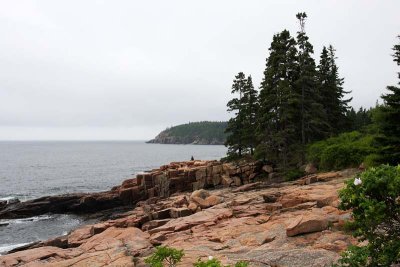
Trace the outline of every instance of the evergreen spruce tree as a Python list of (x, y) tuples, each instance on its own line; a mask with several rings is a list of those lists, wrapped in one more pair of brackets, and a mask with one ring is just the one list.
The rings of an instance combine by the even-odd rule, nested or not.
[(307, 143), (320, 139), (326, 136), (329, 131), (328, 129), (329, 125), (327, 121), (325, 112), (321, 103), (321, 95), (319, 91), (319, 87), (317, 85), (317, 76), (316, 65), (312, 55), (314, 53), (312, 44), (309, 41), (309, 39), (305, 32), (305, 21), (307, 17), (306, 13), (298, 13), (296, 16), (300, 23), (300, 30), (297, 35), (299, 70), (299, 76), (296, 85), (299, 96), (300, 94), (299, 105), (300, 110), (299, 119), (299, 127), (301, 135), (301, 143), (304, 149)]
[(243, 143), (246, 148), (249, 149), (251, 155), (255, 154), (254, 153), (254, 149), (257, 145), (255, 128), (256, 130), (256, 116), (258, 109), (258, 92), (254, 88), (251, 75), (247, 79), (244, 86), (242, 101), (242, 110), (244, 119), (242, 132), (243, 138)]
[(380, 109), (380, 106), (377, 105), (375, 108), (371, 108), (367, 110), (361, 106), (357, 112), (356, 112), (352, 106), (346, 113), (346, 122), (348, 123), (345, 129), (347, 131), (362, 131), (366, 130), (366, 126), (370, 125), (372, 123), (371, 114), (371, 112), (372, 114), (374, 109)]
[(264, 72), (264, 77), (260, 87), (259, 102), (260, 106), (257, 118), (258, 122), (258, 126), (257, 130), (259, 142), (257, 149), (257, 154), (267, 160), (272, 161), (280, 165), (285, 170), (289, 163), (291, 148), (297, 141), (296, 135), (296, 118), (298, 111), (296, 108), (296, 100), (299, 97), (294, 89), (294, 84), (297, 79), (297, 56), (296, 41), (292, 38), (286, 29), (280, 33), (273, 36), (273, 40), (269, 49), (270, 53), (266, 61), (266, 68)]
[[(384, 101), (384, 105), (380, 108), (381, 115), (379, 119), (376, 123), (378, 123), (380, 130), (382, 134), (382, 137), (378, 139), (383, 148), (382, 150), (383, 156), (383, 160), (388, 163), (396, 165), (400, 163), (400, 87), (394, 86), (388, 86), (387, 89), (390, 92), (381, 96)], [(400, 43), (393, 47), (394, 52), (393, 57), (398, 66), (400, 66)], [(399, 81), (400, 79), (400, 71), (398, 74)], [(400, 80), (399, 83), (400, 86)]]
[(346, 127), (346, 131), (352, 131), (356, 130), (355, 123), (357, 116), (357, 114), (353, 107), (352, 107), (347, 111), (346, 115), (346, 119), (347, 123), (348, 123)]
[(362, 131), (367, 125), (371, 124), (372, 120), (371, 119), (371, 107), (368, 111), (366, 108), (360, 107), (356, 114), (356, 117), (354, 125), (355, 125), (355, 130), (360, 131)]
[(243, 72), (239, 72), (235, 77), (232, 87), (231, 93), (239, 96), (232, 99), (227, 103), (228, 112), (234, 112), (234, 117), (229, 120), (227, 127), (225, 131), (228, 135), (225, 144), (228, 148), (228, 155), (234, 157), (236, 156), (241, 157), (244, 152), (245, 148), (245, 143), (244, 136), (243, 132), (245, 119), (243, 103), (243, 96), (247, 82), (246, 78)]
[(350, 93), (343, 90), (344, 79), (339, 77), (334, 48), (330, 44), (329, 48), (323, 47), (318, 68), (318, 78), (320, 99), (323, 106), (327, 122), (327, 129), (330, 135), (335, 135), (345, 130), (348, 123), (346, 115), (349, 109), (348, 104), (352, 99), (344, 99), (344, 95)]

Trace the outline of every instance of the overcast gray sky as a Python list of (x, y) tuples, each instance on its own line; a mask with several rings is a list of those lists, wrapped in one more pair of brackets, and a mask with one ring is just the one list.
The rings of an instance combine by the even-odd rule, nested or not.
[(390, 55), (392, 46), (397, 42), (396, 36), (400, 33), (400, 0), (386, 1), (347, 1), (309, 1), (254, 1), (187, 1), (93, 1), (20, 1), (7, 0), (0, 3), (0, 140), (62, 139), (150, 139), (167, 126), (201, 120), (225, 120), (230, 117), (226, 110), (226, 103), (230, 97), (230, 87), (235, 74), (240, 71), (251, 74), (257, 88), (261, 80), (269, 45), (275, 33), (287, 28), (294, 36), (298, 28), (295, 13), (305, 11), (308, 15), (306, 30), (315, 49), (317, 62), (323, 45), (333, 44), (337, 51), (340, 73), (345, 79), (345, 90), (352, 90), (353, 106), (373, 106), (388, 84), (396, 84), (396, 67)]

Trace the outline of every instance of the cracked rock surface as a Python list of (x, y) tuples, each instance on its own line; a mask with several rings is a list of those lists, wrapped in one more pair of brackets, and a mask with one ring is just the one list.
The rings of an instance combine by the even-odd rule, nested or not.
[(248, 261), (251, 266), (331, 266), (339, 257), (340, 253), (351, 244), (356, 244), (356, 240), (342, 230), (344, 222), (352, 217), (349, 212), (338, 210), (338, 190), (344, 186), (343, 182), (354, 174), (353, 170), (309, 175), (297, 181), (272, 184), (266, 184), (259, 182), (224, 188), (192, 192), (176, 192), (170, 197), (152, 197), (137, 203), (130, 211), (120, 214), (117, 218), (92, 225), (87, 225), (73, 231), (66, 236), (36, 244), (32, 247), (0, 257), (0, 266), (145, 266), (144, 259), (153, 252), (156, 245), (165, 245), (184, 250), (185, 254), (182, 261), (178, 266), (190, 266), (199, 258), (205, 259), (211, 256), (219, 259), (225, 264), (231, 264), (240, 260)]

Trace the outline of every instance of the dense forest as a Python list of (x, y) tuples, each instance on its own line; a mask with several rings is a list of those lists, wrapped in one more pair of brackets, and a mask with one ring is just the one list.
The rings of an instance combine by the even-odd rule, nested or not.
[(223, 145), (226, 139), (226, 135), (225, 130), (227, 126), (227, 122), (219, 122), (203, 121), (201, 122), (192, 122), (168, 128), (160, 133), (155, 139), (148, 141), (148, 143), (175, 144), (190, 144), (213, 145)]
[[(314, 57), (314, 48), (305, 30), (306, 13), (298, 13), (296, 17), (299, 23), (299, 29), (294, 38), (287, 29), (275, 34), (270, 45), (262, 81), (258, 90), (254, 89), (251, 75), (246, 76), (243, 72), (239, 72), (234, 79), (231, 92), (234, 96), (227, 104), (228, 109), (233, 115), (229, 121), (226, 131), (227, 135), (228, 159), (251, 157), (270, 162), (284, 173), (295, 170), (307, 163), (311, 162), (321, 169), (335, 169), (347, 167), (358, 167), (361, 163), (370, 166), (380, 163), (398, 164), (400, 159), (400, 89), (395, 86), (387, 86), (388, 93), (382, 96), (382, 104), (369, 109), (361, 108), (356, 112), (349, 104), (351, 98), (347, 95), (351, 92), (344, 89), (344, 80), (339, 73), (335, 48), (331, 45), (324, 47), (317, 63)], [(400, 66), (400, 44), (394, 46), (394, 61)]]

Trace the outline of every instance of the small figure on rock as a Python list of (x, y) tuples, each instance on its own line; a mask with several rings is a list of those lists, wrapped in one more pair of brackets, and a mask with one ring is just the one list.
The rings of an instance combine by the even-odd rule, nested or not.
[(194, 157), (192, 155), (191, 157), (191, 161), (194, 161)]

